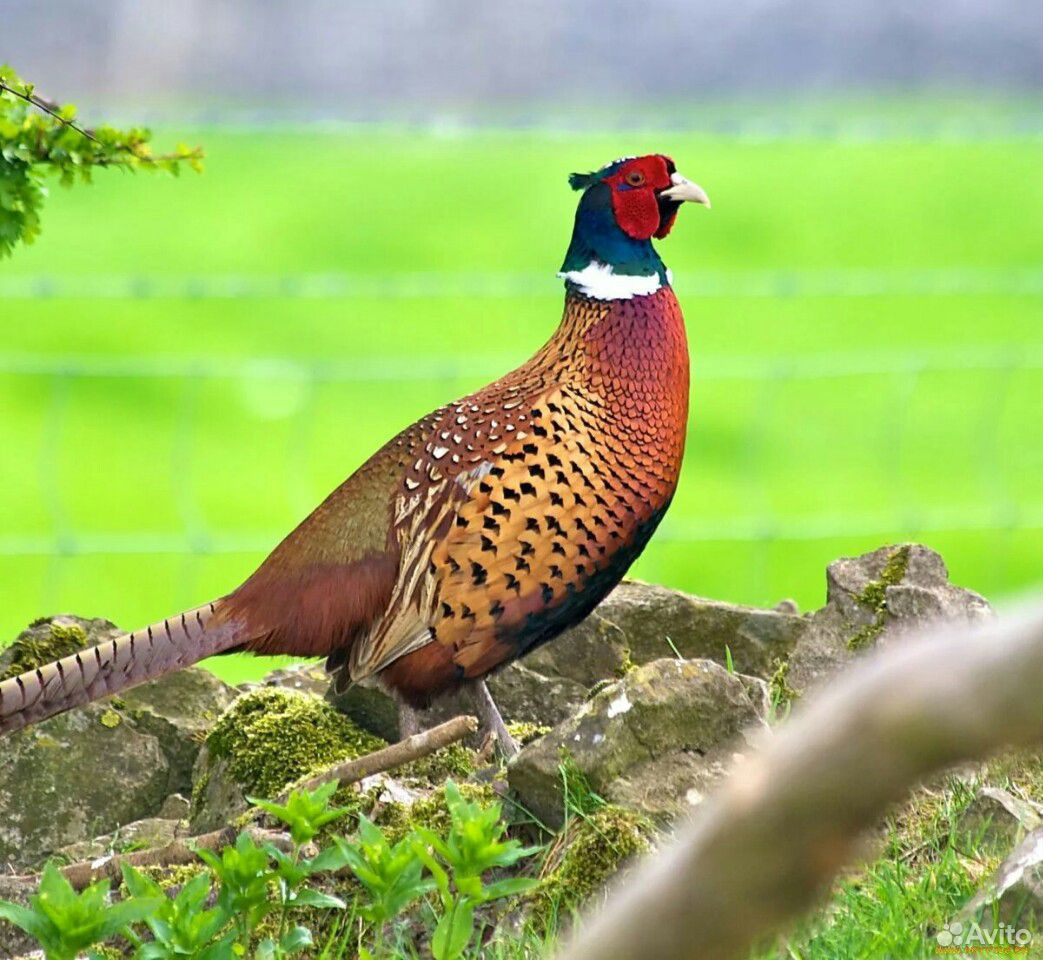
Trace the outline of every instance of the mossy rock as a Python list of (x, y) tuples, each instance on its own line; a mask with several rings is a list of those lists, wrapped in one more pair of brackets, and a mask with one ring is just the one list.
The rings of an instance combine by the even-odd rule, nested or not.
[(120, 636), (122, 631), (110, 621), (100, 618), (87, 619), (68, 614), (60, 614), (35, 620), (8, 645), (0, 651), (0, 680), (4, 680), (74, 653), (82, 649)]
[[(201, 668), (189, 668), (123, 693), (54, 717), (8, 736), (0, 750), (0, 863), (16, 868), (30, 866), (57, 849), (110, 833), (122, 825), (155, 816), (169, 794), (191, 790), (191, 773), (206, 728), (231, 700), (230, 688)], [(109, 620), (62, 615), (35, 620), (0, 656), (0, 673), (17, 674), (78, 650), (119, 636), (123, 632)]]
[(655, 834), (652, 822), (638, 813), (615, 805), (607, 805), (583, 816), (573, 818), (548, 859), (539, 885), (529, 896), (529, 914), (539, 930), (554, 929), (578, 910), (606, 894), (608, 885), (619, 872), (639, 857), (652, 849)]
[(906, 638), (932, 622), (972, 622), (991, 616), (991, 606), (978, 594), (951, 584), (942, 556), (922, 544), (910, 543), (885, 546), (860, 556), (836, 560), (827, 567), (827, 604), (806, 619), (807, 627), (794, 648), (783, 673), (776, 669), (775, 678), (782, 677), (788, 695), (802, 696), (815, 685), (828, 679), (864, 650)]
[(316, 696), (276, 687), (264, 687), (241, 695), (213, 725), (195, 768), (191, 820), (193, 833), (216, 829), (231, 822), (248, 807), (247, 796), (273, 798), (289, 785), (329, 766), (369, 753), (386, 745), (384, 741), (368, 733)]

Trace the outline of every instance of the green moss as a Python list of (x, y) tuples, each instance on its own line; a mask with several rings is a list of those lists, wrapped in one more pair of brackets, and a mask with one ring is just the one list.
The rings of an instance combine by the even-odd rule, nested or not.
[[(418, 799), (411, 804), (391, 803), (382, 809), (376, 821), (382, 827), (389, 842), (395, 843), (407, 834), (415, 826), (425, 827), (441, 835), (446, 835), (451, 824), (451, 816), (446, 801), (444, 784), (426, 796)], [(489, 784), (458, 783), (458, 789), (465, 800), (487, 807), (500, 802), (498, 795)]]
[(904, 578), (908, 568), (910, 549), (910, 545), (906, 544), (895, 549), (889, 556), (879, 578), (875, 581), (870, 582), (856, 598), (858, 602), (877, 612), (882, 611), (886, 600), (886, 587), (898, 585)]
[(545, 927), (552, 926), (557, 918), (566, 916), (582, 906), (593, 897), (603, 892), (609, 880), (631, 859), (651, 850), (654, 833), (651, 822), (635, 812), (613, 805), (605, 805), (592, 814), (573, 820), (547, 865), (539, 886), (530, 896), (533, 907), (533, 916), (538, 925)]
[(395, 773), (396, 777), (408, 778), (422, 781), (433, 786), (441, 785), (448, 779), (463, 779), (471, 776), (477, 768), (477, 760), (476, 753), (461, 743), (453, 743), (429, 755), (418, 759), (399, 768)]
[(99, 722), (104, 726), (111, 729), (119, 726), (122, 721), (121, 715), (114, 709), (110, 707), (103, 712), (99, 718)]
[(553, 727), (530, 722), (519, 721), (507, 723), (508, 732), (521, 747), (536, 740), (550, 732)]
[(788, 683), (788, 675), (790, 664), (788, 660), (781, 658), (776, 658), (773, 662), (773, 671), (768, 683), (772, 703), (778, 706), (785, 706), (800, 696)]
[(862, 627), (848, 639), (847, 645), (850, 650), (860, 650), (872, 644), (882, 632), (886, 624), (886, 598), (887, 588), (899, 584), (905, 577), (909, 564), (910, 545), (906, 544), (895, 549), (889, 556), (879, 578), (867, 584), (855, 598), (858, 603), (873, 612), (873, 622)]
[(590, 687), (585, 696), (585, 701), (590, 701), (601, 692), (619, 682), (619, 678), (602, 678), (596, 682)]
[(217, 721), (206, 740), (207, 749), (214, 758), (226, 758), (231, 776), (250, 794), (269, 798), (278, 794), (285, 786), (331, 765), (369, 753), (386, 745), (384, 741), (362, 730), (320, 698), (284, 689), (271, 687), (258, 689), (239, 698)]
[(48, 619), (35, 622), (3, 652), (9, 661), (7, 668), (0, 673), (0, 680), (8, 679), (81, 650), (89, 644), (86, 630), (78, 624), (51, 621), (48, 632), (41, 635), (32, 631), (47, 624)]
[(617, 670), (617, 676), (621, 678), (631, 671), (636, 668), (637, 664), (633, 661), (631, 651), (629, 647), (625, 647), (623, 651), (623, 658)]

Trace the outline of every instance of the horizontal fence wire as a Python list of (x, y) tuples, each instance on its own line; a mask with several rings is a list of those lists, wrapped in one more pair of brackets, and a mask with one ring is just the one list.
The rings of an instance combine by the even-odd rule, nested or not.
[[(1043, 504), (1027, 500), (1004, 458), (998, 435), (1015, 377), (1043, 372), (1043, 345), (998, 345), (942, 346), (912, 349), (865, 349), (779, 355), (692, 355), (694, 382), (754, 398), (729, 441), (729, 468), (743, 494), (741, 508), (700, 517), (673, 510), (656, 536), (657, 544), (733, 544), (749, 553), (742, 581), (751, 596), (768, 595), (773, 543), (882, 542), (897, 536), (929, 539), (936, 534), (978, 534), (995, 547), (1043, 531)], [(288, 385), (304, 398), (295, 415), (284, 464), (269, 464), (271, 483), (283, 483), (292, 516), (301, 517), (328, 491), (314, 489), (308, 473), (311, 416), (319, 409), (318, 390), (331, 385), (369, 384), (383, 397), (397, 384), (476, 386), (506, 371), (518, 357), (492, 353), (410, 357), (176, 356), (17, 352), (0, 348), (0, 388), (47, 398), (41, 410), (37, 500), (44, 521), (20, 532), (14, 519), (0, 523), (0, 558), (42, 558), (47, 569), (39, 610), (56, 608), (76, 558), (114, 556), (183, 558), (175, 596), (193, 596), (191, 571), (204, 557), (260, 556), (274, 547), (289, 527), (237, 529), (207, 515), (198, 482), (175, 484), (172, 529), (89, 529), (67, 509), (68, 477), (59, 467), (59, 452), (68, 438), (78, 388), (113, 380), (151, 382), (175, 398), (176, 410), (159, 441), (172, 464), (189, 464), (201, 429), (200, 393), (205, 384)], [(894, 502), (847, 510), (780, 511), (770, 499), (773, 477), (766, 465), (779, 438), (770, 422), (781, 400), (817, 381), (830, 381), (827, 393), (842, 397), (863, 378), (882, 377), (880, 399), (890, 413), (880, 456), (900, 477), (907, 444), (915, 446), (924, 424), (912, 422), (910, 411), (927, 375), (977, 376), (983, 408), (959, 428), (960, 444), (975, 453), (966, 468), (978, 478), (977, 496), (960, 504), (906, 502), (896, 493)], [(461, 297), (560, 296), (560, 283), (553, 276), (518, 274), (396, 274), (376, 277), (343, 273), (282, 276), (0, 276), (0, 306), (22, 300), (332, 299), (373, 296), (400, 300)], [(681, 297), (798, 298), (802, 297), (947, 296), (1043, 296), (1043, 269), (986, 269), (878, 270), (697, 271), (677, 283)], [(823, 441), (851, 445), (850, 435)], [(1005, 549), (995, 551), (999, 567), (1005, 564)]]
[[(155, 275), (0, 275), (0, 299), (92, 299), (107, 300), (220, 299), (326, 299), (350, 297), (378, 297), (386, 299), (421, 299), (466, 297), (505, 298), (530, 295), (559, 295), (560, 283), (553, 275), (499, 272), (458, 274), (421, 272), (358, 275), (349, 273), (169, 276)], [(688, 271), (675, 285), (682, 297), (794, 298), (813, 297), (1036, 295), (1043, 293), (1043, 271), (1036, 267), (1014, 268), (960, 268), (948, 269), (887, 269)]]
[[(53, 393), (44, 431), (50, 439), (43, 445), (40, 496), (47, 503), (53, 530), (47, 534), (0, 531), (0, 555), (65, 557), (88, 554), (222, 554), (262, 552), (271, 548), (283, 531), (226, 531), (209, 525), (193, 496), (194, 484), (181, 485), (179, 512), (186, 522), (184, 531), (87, 532), (75, 530), (66, 517), (52, 459), (65, 433), (71, 383), (85, 380), (123, 378), (182, 382), (184, 399), (176, 428), (171, 431), (171, 463), (182, 462), (198, 426), (193, 410), (193, 388), (206, 380), (300, 381), (312, 387), (323, 383), (432, 381), (451, 380), (465, 375), (477, 382), (505, 369), (506, 357), (373, 358), (357, 361), (320, 361), (281, 357), (232, 359), (81, 356), (43, 356), (0, 354), (0, 377), (44, 379)], [(907, 429), (905, 412), (920, 377), (928, 373), (988, 372), (996, 378), (994, 394), (998, 408), (1010, 377), (1017, 372), (1043, 371), (1043, 352), (946, 348), (897, 353), (880, 351), (838, 352), (785, 358), (706, 356), (694, 358), (695, 375), (700, 382), (739, 381), (759, 393), (758, 407), (770, 409), (779, 390), (803, 381), (889, 375), (894, 380), (888, 445), (899, 450)], [(752, 515), (732, 515), (718, 519), (668, 517), (657, 537), (661, 541), (721, 541), (754, 542), (820, 540), (843, 537), (887, 536), (899, 528), (924, 534), (948, 531), (1043, 530), (1043, 504), (1031, 508), (1012, 500), (1002, 479), (992, 478), (989, 504), (958, 507), (903, 507), (893, 510), (776, 517), (766, 507)], [(757, 480), (749, 500), (755, 504), (766, 480), (756, 470), (764, 418), (753, 417), (737, 457)], [(987, 411), (977, 437), (980, 449), (987, 452), (996, 432)], [(287, 492), (289, 501), (305, 503), (310, 495), (297, 490)], [(997, 475), (1003, 470), (997, 458), (986, 460)]]

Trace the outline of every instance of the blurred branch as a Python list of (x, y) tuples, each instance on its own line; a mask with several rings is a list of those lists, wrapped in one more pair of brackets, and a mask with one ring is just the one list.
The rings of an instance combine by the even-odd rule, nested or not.
[(863, 834), (918, 781), (957, 762), (981, 758), (1005, 746), (1038, 745), (1043, 737), (1043, 608), (1036, 604), (1031, 611), (975, 628), (950, 625), (918, 641), (880, 652), (846, 673), (818, 695), (755, 756), (742, 763), (705, 804), (675, 842), (633, 874), (561, 955), (561, 960), (629, 960), (640, 955), (666, 960), (694, 957), (710, 960), (747, 956), (750, 948), (807, 911), (843, 867), (856, 858)]

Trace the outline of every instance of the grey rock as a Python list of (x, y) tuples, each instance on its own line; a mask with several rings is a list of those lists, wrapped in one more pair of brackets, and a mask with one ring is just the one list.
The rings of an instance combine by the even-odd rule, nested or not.
[[(190, 668), (51, 719), (11, 735), (0, 752), (0, 863), (16, 869), (31, 865), (60, 848), (112, 832), (121, 825), (154, 816), (172, 792), (190, 790), (192, 769), (208, 724), (232, 701), (232, 690), (203, 669)], [(85, 645), (118, 636), (122, 631), (109, 621), (63, 615), (34, 622), (4, 653), (6, 669), (22, 669), (28, 660), (39, 656), (43, 662)]]
[[(347, 717), (364, 729), (391, 742), (397, 741), (399, 737), (397, 706), (393, 698), (382, 690), (374, 686), (355, 684), (343, 692), (338, 693), (330, 686), (325, 693), (326, 700)], [(422, 711), (422, 724), (425, 729), (462, 712), (458, 708), (461, 701), (458, 695), (453, 694), (440, 699), (431, 710)]]
[(800, 695), (853, 660), (860, 650), (904, 639), (927, 623), (945, 621), (973, 622), (992, 615), (990, 605), (976, 593), (950, 584), (944, 561), (936, 552), (918, 543), (882, 547), (859, 557), (838, 559), (827, 567), (827, 605), (804, 619), (806, 626), (791, 652), (786, 680), (792, 690)]
[(957, 833), (962, 843), (972, 852), (1006, 853), (1012, 849), (1025, 835), (1043, 824), (1043, 819), (1036, 805), (1013, 795), (1008, 791), (998, 787), (986, 786), (979, 789), (974, 799), (961, 815), (957, 825)]
[(957, 918), (962, 923), (976, 922), (984, 928), (991, 928), (997, 921), (1018, 928), (1043, 929), (1043, 827), (1033, 830), (1000, 865), (988, 884), (964, 906)]
[(763, 726), (766, 691), (762, 680), (734, 675), (712, 660), (661, 659), (631, 670), (623, 679), (603, 689), (547, 735), (524, 748), (508, 769), (509, 786), (524, 805), (549, 825), (560, 825), (564, 817), (560, 765), (566, 753), (593, 790), (608, 800), (661, 820), (671, 820), (688, 812), (732, 763), (738, 750), (744, 749), (749, 730)]
[(197, 782), (192, 795), (190, 815), (190, 826), (193, 834), (200, 834), (227, 826), (248, 810), (250, 805), (246, 798), (242, 785), (237, 782), (230, 770), (230, 764), (228, 758), (211, 756), (205, 746), (199, 756), (195, 773)]
[[(551, 646), (556, 646), (558, 659), (572, 659), (580, 650), (567, 648), (594, 633), (593, 642), (600, 646), (610, 635), (599, 626), (606, 623), (618, 628), (630, 661), (638, 665), (665, 657), (678, 656), (684, 659), (710, 659), (724, 665), (729, 650), (736, 672), (769, 677), (774, 659), (786, 656), (807, 628), (804, 618), (787, 611), (761, 609), (704, 599), (660, 586), (625, 580), (610, 594), (593, 615)], [(597, 679), (609, 675), (601, 670)]]
[(118, 826), (153, 814), (170, 793), (171, 766), (157, 738), (125, 721), (108, 704), (92, 704), (15, 733), (5, 740), (0, 755), (0, 864), (13, 869), (28, 867), (57, 849), (107, 833)]
[(192, 771), (206, 734), (212, 724), (234, 700), (236, 691), (207, 670), (192, 667), (140, 685), (122, 693), (119, 698), (123, 703), (121, 711), (140, 730), (150, 733), (158, 740), (170, 766), (169, 791), (190, 793), (192, 782)]
[(175, 793), (168, 796), (156, 813), (157, 818), (172, 820), (182, 820), (188, 817), (190, 810), (190, 802), (188, 798), (179, 793)]
[[(323, 696), (329, 686), (330, 678), (323, 666), (313, 663), (304, 663), (277, 669), (270, 672), (262, 678), (259, 685), (266, 686), (273, 686), (296, 690), (318, 696)], [(250, 684), (251, 688), (256, 685)]]
[(151, 849), (165, 845), (185, 834), (187, 826), (182, 820), (157, 817), (150, 817), (120, 826), (114, 832), (86, 841), (82, 841), (62, 848), (56, 852), (68, 862), (78, 862), (95, 859), (130, 850)]

